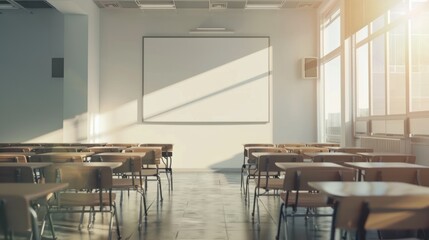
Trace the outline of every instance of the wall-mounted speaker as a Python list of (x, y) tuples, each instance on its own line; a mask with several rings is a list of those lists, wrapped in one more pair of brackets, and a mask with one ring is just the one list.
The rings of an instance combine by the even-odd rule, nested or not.
[(318, 59), (315, 57), (306, 57), (302, 59), (302, 78), (305, 79), (314, 79), (318, 77)]
[(52, 78), (64, 78), (64, 58), (52, 58)]

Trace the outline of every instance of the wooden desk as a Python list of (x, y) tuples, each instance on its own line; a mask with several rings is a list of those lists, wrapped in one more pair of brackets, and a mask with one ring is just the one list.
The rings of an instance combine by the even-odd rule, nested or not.
[(343, 166), (338, 164), (327, 162), (314, 163), (312, 162), (296, 162), (292, 163), (276, 163), (276, 167), (277, 166), (282, 169), (285, 170), (289, 168), (302, 167), (345, 167)]
[(381, 169), (388, 168), (396, 168), (417, 169), (425, 169), (429, 168), (429, 166), (408, 163), (398, 162), (346, 162), (345, 165), (348, 166), (358, 169), (358, 180), (361, 181), (364, 174), (364, 171), (368, 171)]
[(94, 154), (93, 152), (50, 152), (48, 153), (43, 153), (34, 155), (33, 158), (30, 158), (30, 161), (34, 162), (34, 161), (38, 162), (42, 161), (51, 161), (56, 159), (54, 158), (70, 158), (70, 159), (74, 158), (78, 159), (79, 158), (83, 160), (81, 161), (87, 161), (90, 157), (90, 156)]
[(120, 162), (83, 162), (81, 163), (57, 163), (60, 165), (70, 165), (79, 164), (84, 166), (101, 167), (111, 167), (109, 168), (114, 169), (119, 167), (124, 163)]
[(267, 155), (282, 156), (298, 156), (300, 155), (295, 153), (291, 153), (281, 152), (282, 153), (276, 152), (253, 152), (252, 155), (253, 157), (258, 158), (261, 156)]
[(126, 152), (122, 153), (116, 152), (105, 152), (103, 153), (98, 153), (93, 155), (94, 158), (101, 157), (110, 157), (108, 156), (117, 157), (122, 157), (125, 159), (132, 157), (144, 158), (146, 156), (146, 152)]
[(51, 165), (52, 165), (52, 163), (46, 162), (32, 162), (30, 163), (2, 163), (1, 162), (0, 167), (5, 166), (17, 167), (26, 166), (31, 167), (33, 169), (39, 169), (47, 167)]
[(37, 219), (35, 215), (30, 221), (30, 213), (32, 209), (30, 210), (31, 201), (48, 196), (48, 194), (65, 189), (69, 185), (65, 183), (37, 184), (27, 183), (2, 183), (0, 186), (0, 199), (5, 200), (5, 209), (8, 225), (11, 231), (24, 232), (31, 228), (36, 239), (40, 239), (40, 235), (37, 224)]
[(96, 146), (94, 147), (90, 147), (85, 150), (86, 151), (97, 153), (103, 153), (116, 152), (116, 153), (120, 152), (125, 149), (126, 149), (126, 147), (116, 146)]
[(330, 152), (345, 152), (349, 153), (366, 152), (373, 152), (373, 149), (361, 147), (326, 147), (328, 148)]
[(309, 182), (310, 186), (325, 194), (332, 199), (338, 202), (338, 206), (335, 210), (333, 224), (333, 231), (335, 227), (348, 230), (356, 230), (360, 215), (361, 207), (363, 202), (379, 202), (383, 203), (387, 206), (399, 206), (402, 204), (412, 205), (417, 208), (429, 207), (429, 188), (411, 184), (396, 182)]
[[(322, 158), (327, 158), (331, 157), (332, 159), (332, 161), (325, 161), (327, 162), (331, 162), (343, 164), (344, 162), (355, 161), (362, 161), (362, 159), (360, 155), (351, 153), (337, 152), (318, 152), (314, 153), (305, 153), (306, 156), (310, 158), (313, 162), (317, 162), (318, 161), (314, 161), (316, 157), (316, 160)], [(347, 159), (349, 160), (344, 160), (341, 158)], [(335, 158), (335, 162), (334, 160)]]
[[(368, 162), (389, 162), (389, 158), (398, 158), (403, 159), (401, 162), (415, 163), (416, 158), (415, 155), (409, 154), (396, 153), (386, 152), (359, 152), (357, 153), (367, 159)], [(395, 162), (399, 162), (396, 159)]]

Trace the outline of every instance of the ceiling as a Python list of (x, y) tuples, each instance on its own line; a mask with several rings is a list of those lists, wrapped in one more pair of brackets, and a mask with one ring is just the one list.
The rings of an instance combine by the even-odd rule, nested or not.
[[(101, 9), (145, 9), (143, 10), (152, 9), (204, 9), (218, 11), (228, 9), (236, 10), (251, 9), (276, 9), (299, 8), (317, 8), (323, 0), (93, 0), (96, 5)], [(30, 11), (33, 9), (39, 9), (54, 8), (47, 1), (41, 0), (0, 0), (0, 11), (13, 10), (25, 10)]]

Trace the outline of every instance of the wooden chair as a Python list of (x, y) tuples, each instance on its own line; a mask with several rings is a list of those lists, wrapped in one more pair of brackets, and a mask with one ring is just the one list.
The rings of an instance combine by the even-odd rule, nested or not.
[(77, 156), (71, 156), (67, 154), (63, 154), (59, 153), (58, 154), (48, 155), (39, 155), (37, 154), (32, 156), (31, 158), (31, 162), (47, 162), (58, 163), (77, 162), (84, 162), (84, 158)]
[(24, 233), (31, 232), (31, 239), (36, 240), (40, 240), (41, 238), (37, 219), (37, 215), (34, 209), (29, 206), (30, 204), (28, 200), (23, 197), (17, 196), (10, 196), (6, 197), (0, 197), (0, 232), (2, 232), (4, 236), (4, 239), (14, 239), (15, 233)]
[(148, 208), (146, 203), (145, 190), (143, 186), (142, 175), (142, 161), (141, 157), (116, 154), (114, 155), (93, 155), (91, 161), (94, 162), (121, 162), (123, 163), (120, 167), (113, 169), (114, 176), (112, 182), (112, 190), (121, 190), (120, 201), (120, 205), (122, 205), (123, 199), (123, 190), (134, 190), (141, 195), (141, 200), (139, 212), (139, 229), (141, 229), (142, 223), (142, 214), (143, 208), (145, 217), (147, 216), (147, 212)]
[(305, 147), (306, 145), (307, 144), (299, 143), (286, 143), (284, 144), (276, 144), (276, 147), (280, 148), (293, 147)]
[(354, 154), (350, 154), (344, 153), (346, 154), (336, 153), (325, 153), (327, 154), (319, 155), (313, 157), (313, 162), (329, 162), (336, 163), (342, 165), (346, 162), (360, 162), (365, 161), (365, 159), (358, 155)]
[[(325, 207), (333, 207), (332, 203), (328, 202), (326, 196), (317, 192), (317, 191), (308, 185), (308, 182), (317, 181), (354, 181), (356, 176), (356, 170), (351, 168), (341, 167), (297, 167), (295, 168), (290, 168), (286, 169), (284, 181), (284, 190), (285, 192), (280, 195), (282, 202), (280, 210), (277, 233), (276, 239), (279, 239), (282, 221), (286, 222), (287, 216), (306, 216), (304, 217), (313, 216), (332, 216), (332, 214), (317, 214), (317, 212), (311, 213), (310, 210)], [(307, 208), (306, 214), (302, 215), (296, 214), (297, 208)], [(292, 208), (292, 214), (287, 214), (288, 207)]]
[(410, 155), (382, 155), (374, 157), (371, 158), (371, 162), (400, 162), (411, 163), (415, 163), (416, 161), (416, 156)]
[(173, 148), (173, 144), (157, 143), (145, 143), (143, 144), (139, 144), (139, 147), (161, 147), (162, 149), (162, 163), (159, 168), (165, 171), (170, 190), (173, 190), (173, 177), (172, 166)]
[[(113, 224), (113, 218), (115, 218), (117, 235), (120, 239), (120, 231), (115, 201), (116, 195), (112, 191), (113, 181), (112, 169), (109, 167), (101, 167), (85, 166), (81, 164), (54, 164), (45, 169), (45, 178), (47, 183), (69, 183), (68, 191), (61, 192), (57, 193), (55, 198), (50, 198), (48, 210), (48, 215), (59, 213), (84, 213), (105, 212), (110, 213), (109, 235), (109, 239), (112, 239), (111, 231)], [(85, 206), (90, 208), (90, 210), (86, 210)]]
[(255, 178), (255, 177), (257, 173), (257, 169), (256, 167), (258, 159), (252, 154), (255, 153), (261, 152), (274, 153), (285, 153), (288, 151), (287, 150), (283, 148), (271, 147), (249, 147), (248, 149), (247, 147), (247, 152), (248, 156), (244, 171), (242, 170), (241, 176), (242, 182), (244, 178), (244, 174), (246, 174), (246, 178), (244, 188), (245, 186), (245, 190), (244, 194), (246, 197), (245, 199), (247, 200), (247, 196), (249, 196), (249, 180)]
[[(424, 230), (422, 232), (424, 239), (429, 239), (428, 233), (429, 227), (429, 206), (421, 207), (423, 206), (416, 206), (411, 202), (401, 201), (397, 201), (390, 199), (384, 199), (384, 201), (363, 201), (362, 206), (361, 214), (359, 217), (360, 220), (357, 229), (356, 239), (362, 240), (366, 240), (366, 232), (369, 230), (378, 230), (376, 231), (385, 230), (412, 230), (419, 231)], [(416, 231), (416, 236), (418, 235)]]
[(259, 148), (257, 147), (265, 148), (269, 148), (276, 147), (276, 145), (275, 144), (257, 143), (252, 143), (248, 144), (243, 144), (243, 163), (241, 169), (241, 184), (240, 189), (243, 190), (244, 184), (244, 174), (250, 166), (251, 165), (255, 163), (249, 163), (248, 160), (250, 156), (249, 152), (249, 148)]
[(161, 179), (159, 173), (159, 168), (160, 160), (162, 156), (162, 148), (160, 147), (131, 147), (126, 149), (125, 148), (124, 152), (145, 152), (146, 154), (144, 158), (142, 160), (142, 176), (146, 178), (145, 184), (145, 188), (147, 191), (147, 180), (153, 180), (149, 178), (154, 178), (155, 181), (157, 181), (157, 196), (161, 202), (163, 199), (162, 192)]
[[(268, 195), (271, 190), (277, 191), (283, 189), (283, 179), (279, 177), (281, 172), (284, 170), (276, 166), (276, 163), (287, 162), (302, 162), (302, 156), (293, 153), (289, 153), (269, 154), (260, 156), (257, 162), (256, 168), (255, 181), (255, 186), (253, 206), (252, 217), (255, 213), (255, 206), (258, 206), (258, 215), (259, 217), (259, 197), (264, 195)], [(261, 192), (262, 189), (265, 192)]]
[(365, 170), (364, 176), (364, 181), (372, 181), (395, 182), (401, 182), (419, 185), (420, 184), (419, 173), (419, 169), (413, 168), (396, 168), (390, 167), (392, 168), (382, 167), (384, 168), (369, 169)]
[(0, 183), (34, 183), (35, 181), (32, 168), (28, 166), (2, 166), (0, 163)]
[[(357, 233), (355, 239), (360, 240), (366, 240), (366, 231), (371, 230), (429, 230), (429, 214), (428, 210), (429, 195), (403, 195), (399, 194), (396, 196), (360, 196), (345, 198), (335, 203), (334, 210), (335, 208), (331, 232), (331, 240), (335, 240), (336, 236), (336, 229), (340, 229), (344, 231)], [(427, 231), (424, 239), (428, 239)]]
[(0, 155), (0, 163), (7, 162), (24, 163), (28, 162), (25, 155)]

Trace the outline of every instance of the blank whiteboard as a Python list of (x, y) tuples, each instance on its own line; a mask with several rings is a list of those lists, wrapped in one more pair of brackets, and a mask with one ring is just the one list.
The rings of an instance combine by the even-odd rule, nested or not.
[(268, 37), (143, 37), (143, 121), (148, 122), (262, 122), (269, 122), (269, 105), (270, 45)]

